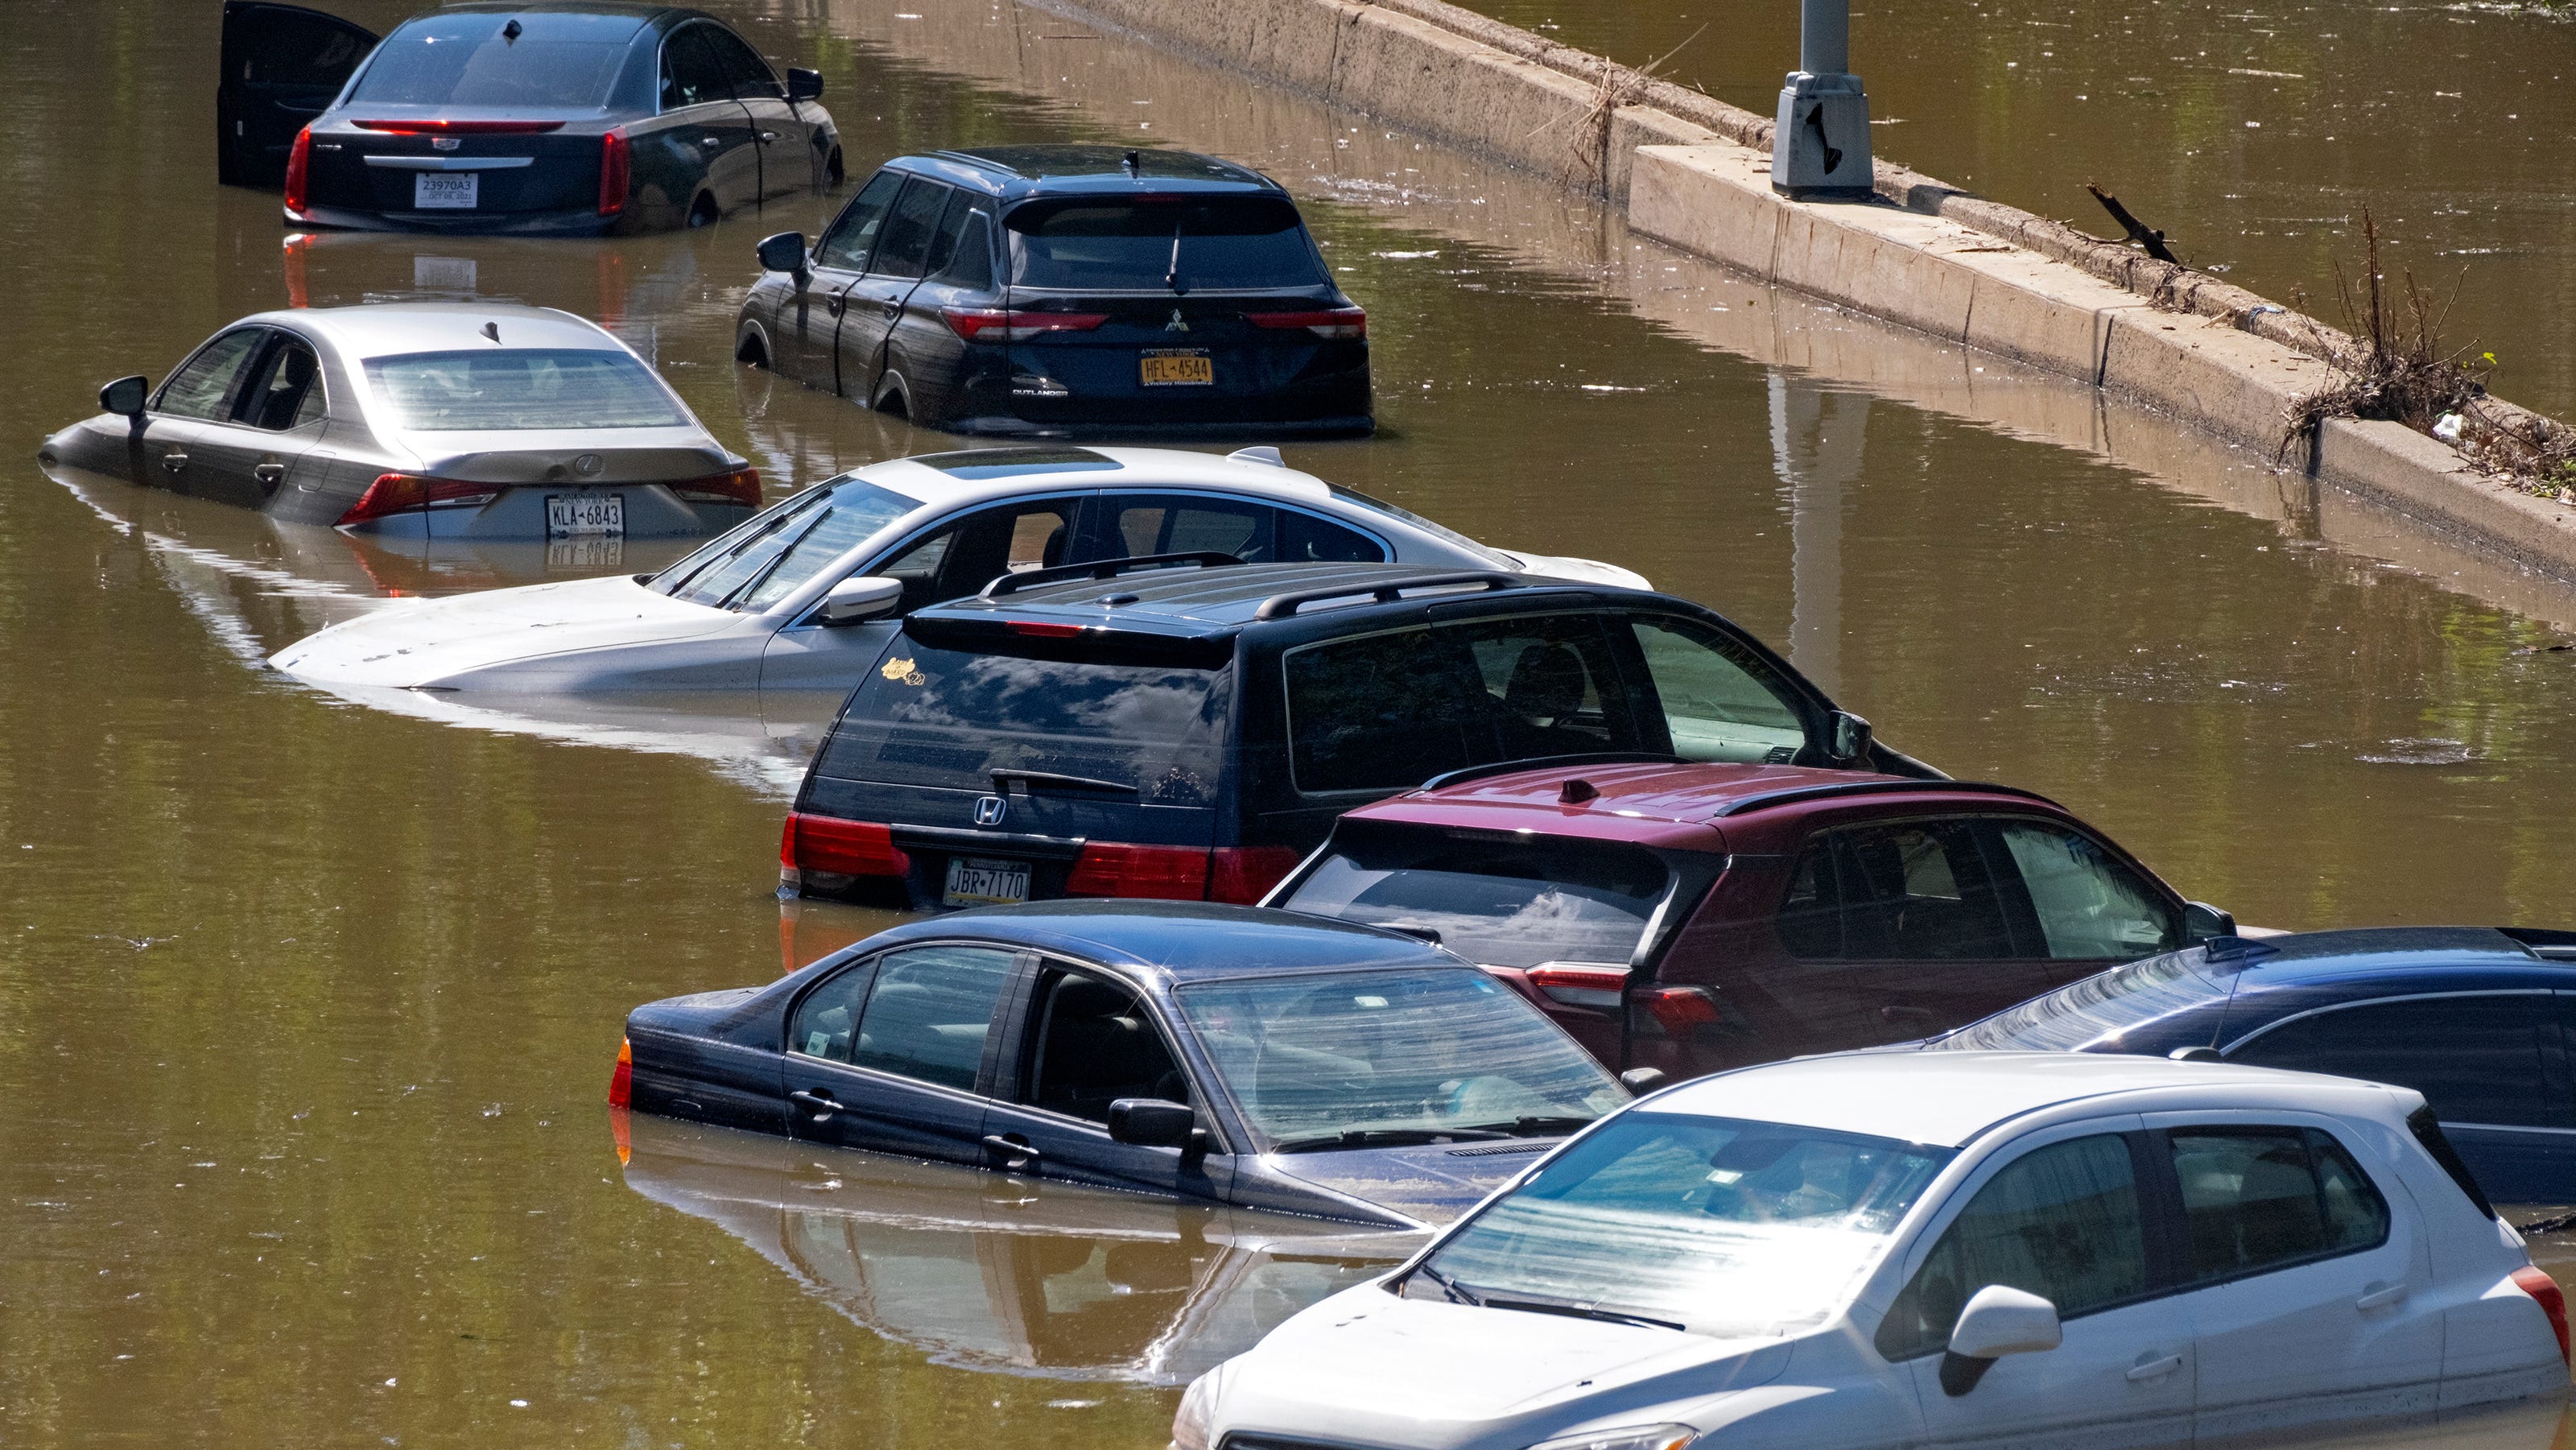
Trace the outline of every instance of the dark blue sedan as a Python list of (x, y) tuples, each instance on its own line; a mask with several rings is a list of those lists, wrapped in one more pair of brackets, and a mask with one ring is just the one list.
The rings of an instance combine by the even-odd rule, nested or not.
[(1411, 1229), (1452, 1219), (1570, 1134), (1627, 1102), (1628, 1092), (1537, 1009), (1478, 967), (1409, 935), (1252, 909), (1191, 903), (1063, 901), (969, 912), (888, 930), (765, 986), (666, 999), (634, 1010), (610, 1099), (635, 1110), (1023, 1174)]
[(2388, 1082), (2421, 1091), (2442, 1132), (2492, 1199), (2513, 1202), (2576, 1203), (2576, 1080), (2571, 1080), (2570, 1028), (2576, 1026), (2576, 932), (2513, 928), (2422, 927), (2330, 931), (2254, 939), (2229, 937), (2110, 969), (1927, 1043), (1927, 1050), (2055, 1050), (2163, 1055), (2212, 1050), (2227, 1061)]

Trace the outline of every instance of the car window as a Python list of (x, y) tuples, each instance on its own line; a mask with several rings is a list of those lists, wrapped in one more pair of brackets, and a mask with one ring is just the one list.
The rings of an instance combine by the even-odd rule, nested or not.
[(1047, 289), (1167, 291), (1173, 283), (1184, 290), (1235, 287), (1282, 288), (1320, 285), (1328, 281), (1292, 202), (1277, 196), (1200, 198), (1166, 195), (1142, 198), (1083, 198), (1022, 203), (1005, 218), (1012, 253), (1010, 279), (1015, 286)]
[(1696, 622), (1670, 617), (1634, 617), (1630, 620), (1670, 737), (1672, 752), (1687, 760), (1786, 763), (1794, 760), (1806, 741), (1805, 727), (1785, 688), (1774, 680), (1772, 671), (1737, 642)]
[[(747, 586), (756, 580), (767, 582), (792, 577), (779, 563), (825, 512), (834, 515), (836, 532), (873, 531), (920, 507), (920, 501), (859, 479), (846, 479), (789, 496), (716, 538), (649, 579), (646, 586), (674, 598), (716, 607), (739, 608)], [(805, 572), (794, 576), (801, 582), (834, 558), (819, 548), (798, 555)]]
[(2340, 1008), (2293, 1019), (2226, 1050), (2232, 1061), (2392, 1083), (2422, 1092), (2441, 1122), (2572, 1127), (2569, 1108), (2546, 1093), (2544, 1054), (2555, 1050), (2556, 1029), (2547, 995), (2528, 993), (2406, 999)]
[(992, 248), (993, 227), (990, 202), (961, 195), (960, 201), (951, 203), (951, 216), (956, 216), (963, 207), (956, 238), (934, 269), (932, 280), (972, 291), (990, 291), (995, 284)]
[(1342, 502), (1399, 520), (1430, 533), (1498, 568), (1516, 568), (1514, 561), (1458, 532), (1416, 513), (1339, 484), (1327, 484), (1330, 494)]
[(1587, 614), (1525, 616), (1397, 631), (1311, 645), (1288, 652), (1284, 659), (1295, 786), (1306, 793), (1407, 788), (1439, 773), (1479, 764), (1564, 754), (1641, 749), (1644, 743), (1599, 619)]
[(810, 991), (796, 1009), (787, 1039), (790, 1052), (847, 1064), (851, 1062), (859, 1041), (859, 1025), (868, 991), (875, 975), (876, 963), (869, 959), (844, 968)]
[(660, 108), (666, 112), (690, 106), (732, 99), (732, 86), (716, 53), (705, 41), (705, 26), (692, 24), (675, 29), (663, 42), (660, 61)]
[(904, 278), (921, 277), (952, 189), (940, 184), (914, 178), (896, 202), (885, 227), (885, 234), (872, 259), (869, 271), (875, 274)]
[(1628, 965), (1670, 884), (1671, 872), (1655, 855), (1639, 848), (1546, 837), (1511, 843), (1456, 840), (1440, 832), (1344, 830), (1335, 847), (1299, 885), (1285, 909), (1373, 925), (1437, 931), (1440, 944), (1480, 964), (1525, 968), (1552, 961)]
[(504, 348), (406, 354), (365, 359), (364, 368), (387, 424), (416, 431), (459, 431), (575, 428), (684, 427), (695, 422), (673, 393), (653, 371), (629, 353), (614, 350)]
[(269, 334), (263, 328), (240, 328), (217, 337), (184, 363), (163, 385), (153, 410), (171, 416), (218, 421), (230, 416), (233, 396), (247, 366)]
[(1376, 542), (1344, 526), (1303, 513), (1249, 502), (1170, 494), (1113, 494), (1104, 496), (1108, 557), (1206, 551), (1230, 554), (1246, 562), (1381, 562), (1386, 553)]
[(259, 363), (234, 412), (238, 420), (250, 426), (271, 431), (284, 431), (323, 417), (323, 391), (317, 357), (308, 345), (281, 332)]
[(904, 548), (900, 554), (875, 566), (868, 572), (901, 580), (906, 588), (900, 608), (905, 611), (977, 593), (998, 576), (1065, 563), (1076, 501), (1059, 499), (985, 509)]
[(1148, 1008), (1127, 988), (1083, 974), (1052, 969), (1041, 984), (1025, 1101), (1035, 1106), (1095, 1123), (1106, 1123), (1110, 1105), (1121, 1097), (1190, 1101), (1189, 1085), (1167, 1047)]
[(1942, 1234), (1882, 1322), (1874, 1343), (1885, 1358), (1900, 1360), (1943, 1349), (1967, 1300), (1984, 1287), (2001, 1284), (2048, 1298), (2066, 1319), (2142, 1296), (2149, 1288), (2145, 1238), (2132, 1154), (2122, 1135), (2103, 1134), (2047, 1145), (2011, 1162), (1986, 1183)]
[(930, 246), (924, 264), (925, 274), (935, 277), (945, 272), (955, 259), (967, 222), (975, 213), (976, 199), (963, 192), (951, 189), (945, 207), (934, 227)]
[(1799, 854), (1777, 916), (1782, 943), (1796, 957), (1830, 960), (1936, 960), (2012, 958), (2017, 953), (2002, 902), (1979, 847), (1977, 821), (1933, 820), (1867, 825), (1820, 832)]
[(2182, 946), (2182, 922), (2137, 874), (2111, 856), (2100, 843), (2081, 833), (2037, 822), (2000, 822), (1999, 833), (2027, 894), (2049, 958), (2128, 960)]
[(245, 82), (261, 85), (327, 86), (336, 92), (362, 54), (362, 37), (347, 25), (333, 18), (280, 8), (262, 15), (257, 25), (244, 27), (240, 33)]
[(2361, 1169), (2329, 1135), (2315, 1129), (2225, 1126), (2172, 1130), (2167, 1136), (2187, 1227), (2189, 1283), (2208, 1283), (2375, 1246), (2385, 1240), (2389, 1224), (2387, 1205)]
[(864, 273), (886, 216), (906, 178), (900, 172), (879, 171), (841, 212), (816, 248), (816, 266)]
[(837, 499), (794, 536), (761, 578), (732, 607), (748, 611), (762, 611), (800, 590), (849, 551), (860, 546), (910, 509), (910, 501), (888, 494), (874, 497), (854, 491), (846, 501)]
[(893, 952), (880, 959), (849, 1062), (853, 1064), (970, 1092), (975, 1087), (994, 1010), (1009, 977), (1015, 954), (1005, 949), (962, 946), (940, 946)]
[(693, 28), (714, 57), (737, 99), (784, 99), (784, 91), (768, 64), (739, 36), (720, 25), (702, 24)]
[(530, 10), (435, 13), (407, 21), (382, 42), (365, 63), (349, 96), (353, 104), (594, 109), (603, 105), (636, 29), (631, 14)]

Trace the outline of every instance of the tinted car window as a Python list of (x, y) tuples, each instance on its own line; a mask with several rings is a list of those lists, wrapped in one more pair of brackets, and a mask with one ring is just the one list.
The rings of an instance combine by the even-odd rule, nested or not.
[(660, 59), (660, 106), (665, 111), (732, 98), (732, 86), (715, 52), (707, 45), (705, 25), (686, 25), (672, 32), (663, 43)]
[(217, 337), (186, 362), (165, 383), (155, 404), (155, 411), (179, 417), (219, 421), (230, 416), (232, 398), (244, 370), (268, 334), (261, 328), (243, 328)]
[(989, 791), (995, 769), (1039, 770), (1136, 786), (1145, 805), (1211, 806), (1221, 774), (1221, 740), (1232, 672), (1156, 664), (1101, 663), (933, 649), (905, 637), (855, 691), (816, 768), (824, 776)]
[(1247, 562), (1383, 561), (1386, 553), (1373, 541), (1345, 527), (1301, 513), (1248, 502), (1183, 495), (1106, 495), (1110, 557), (1205, 551), (1225, 553)]
[(975, 593), (1002, 574), (1058, 565), (1064, 561), (1077, 502), (1059, 499), (986, 509), (907, 547), (898, 555), (875, 566), (870, 572), (904, 582), (902, 609), (906, 611)]
[(1186, 290), (1311, 287), (1327, 281), (1294, 206), (1283, 197), (1247, 197), (1040, 201), (1017, 206), (1005, 219), (1011, 251), (1010, 279), (1015, 286), (1052, 289), (1165, 291), (1173, 283)]
[(2233, 1061), (2393, 1083), (2421, 1091), (2441, 1122), (2568, 1126), (2569, 1110), (2546, 1095), (2543, 1050), (2557, 1030), (2546, 994), (2504, 994), (2405, 1000), (2341, 1008), (2291, 1020), (2226, 1050)]
[(737, 99), (784, 99), (784, 91), (767, 63), (740, 37), (720, 25), (696, 26), (699, 37), (710, 49)]
[(1497, 567), (1514, 567), (1510, 559), (1445, 526), (1411, 511), (1338, 484), (1327, 484), (1329, 491), (1335, 498), (1408, 523), (1488, 561)]
[(1944, 1348), (1967, 1300), (1986, 1286), (2002, 1284), (2048, 1298), (2065, 1319), (2143, 1295), (2149, 1284), (2140, 1201), (2129, 1146), (2119, 1135), (2097, 1135), (2041, 1147), (2006, 1166), (1982, 1187), (1940, 1238), (1884, 1319), (1874, 1341), (1883, 1357), (1897, 1361)]
[(915, 178), (896, 203), (886, 225), (884, 236), (871, 261), (871, 272), (897, 277), (921, 277), (952, 189)]
[(689, 426), (693, 420), (662, 381), (631, 354), (612, 350), (491, 349), (407, 354), (365, 359), (364, 368), (388, 423), (418, 431), (446, 431)]
[(856, 195), (832, 225), (816, 248), (816, 266), (859, 272), (865, 272), (877, 235), (905, 179), (901, 173), (881, 171)]
[(975, 1087), (996, 1003), (1009, 979), (1014, 953), (1002, 949), (941, 945), (892, 953), (880, 959), (849, 1061), (853, 1064), (966, 1091)]
[(961, 191), (951, 190), (945, 208), (936, 225), (924, 265), (926, 275), (935, 277), (945, 272), (955, 260), (969, 220), (975, 216), (977, 200)]
[(2314, 1129), (2212, 1127), (2173, 1131), (2167, 1136), (2186, 1221), (2191, 1282), (2211, 1282), (2376, 1246), (2388, 1232), (2387, 1205), (2358, 1166), (2328, 1135)]
[[(779, 502), (709, 542), (647, 581), (647, 587), (672, 597), (719, 607), (736, 607), (749, 584), (772, 577), (774, 566), (826, 512), (844, 521), (840, 527), (855, 527), (865, 519), (876, 519), (878, 528), (920, 507), (920, 501), (862, 480), (851, 479), (804, 491)], [(816, 550), (799, 555), (807, 568), (818, 568), (831, 561)]]
[(858, 1043), (858, 1026), (875, 972), (874, 961), (863, 961), (842, 970), (811, 991), (798, 1006), (789, 1033), (788, 1050), (804, 1055), (849, 1064)]
[(2005, 822), (1999, 836), (2019, 873), (2049, 957), (2059, 959), (2130, 959), (2180, 946), (2183, 932), (2178, 917), (2134, 872), (2117, 861), (2094, 839), (2068, 829), (2029, 822)]
[(964, 212), (955, 241), (933, 274), (933, 280), (974, 291), (990, 290), (994, 284), (992, 221), (989, 204), (978, 199), (964, 198), (952, 205), (952, 212), (963, 205)]
[(432, 14), (404, 23), (379, 45), (350, 93), (350, 103), (591, 109), (602, 106), (637, 25), (632, 16), (534, 11)]
[(1440, 944), (1481, 964), (1524, 968), (1550, 961), (1628, 964), (1669, 885), (1670, 873), (1661, 861), (1644, 850), (1548, 838), (1517, 844), (1460, 841), (1428, 832), (1350, 832), (1282, 904), (1288, 909), (1349, 921), (1438, 931)]
[(1187, 1102), (1190, 1096), (1188, 1083), (1167, 1048), (1147, 1007), (1127, 988), (1082, 974), (1054, 970), (1041, 985), (1027, 1101), (1034, 1105), (1091, 1122), (1106, 1123), (1110, 1105), (1120, 1098), (1149, 1098)]
[(1806, 740), (1803, 722), (1782, 691), (1769, 682), (1771, 673), (1736, 642), (1695, 622), (1669, 617), (1637, 617), (1631, 623), (1671, 738), (1670, 751), (1686, 760), (1785, 763), (1794, 759)]
[(318, 360), (308, 345), (281, 334), (262, 360), (235, 413), (241, 423), (271, 431), (290, 429), (320, 418), (323, 414)]
[(1978, 822), (1935, 820), (1852, 827), (1821, 833), (1802, 850), (1778, 915), (1783, 942), (1794, 955), (1814, 959), (1879, 960), (1998, 959), (2016, 955), (2003, 905), (1978, 844)]
[(244, 30), (244, 80), (253, 84), (327, 86), (336, 90), (362, 54), (362, 38), (346, 25), (327, 17), (273, 9)]

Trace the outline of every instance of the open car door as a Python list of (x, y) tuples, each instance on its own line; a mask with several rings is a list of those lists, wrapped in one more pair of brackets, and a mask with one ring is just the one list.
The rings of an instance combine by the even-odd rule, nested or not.
[(370, 31), (323, 12), (265, 0), (225, 0), (221, 44), (221, 78), (217, 96), (219, 179), (223, 184), (272, 188), (282, 186), (289, 152), (296, 134), (326, 107), (380, 38)]

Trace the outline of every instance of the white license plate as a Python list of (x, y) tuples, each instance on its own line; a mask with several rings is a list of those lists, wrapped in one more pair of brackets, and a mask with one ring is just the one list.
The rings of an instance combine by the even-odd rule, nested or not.
[(622, 538), (625, 532), (622, 494), (548, 495), (545, 501), (548, 537), (609, 536)]
[(943, 899), (945, 905), (957, 907), (1020, 903), (1029, 899), (1030, 865), (1025, 862), (952, 856), (949, 863)]
[(470, 209), (478, 206), (479, 192), (479, 172), (422, 172), (415, 175), (415, 207), (419, 209)]

